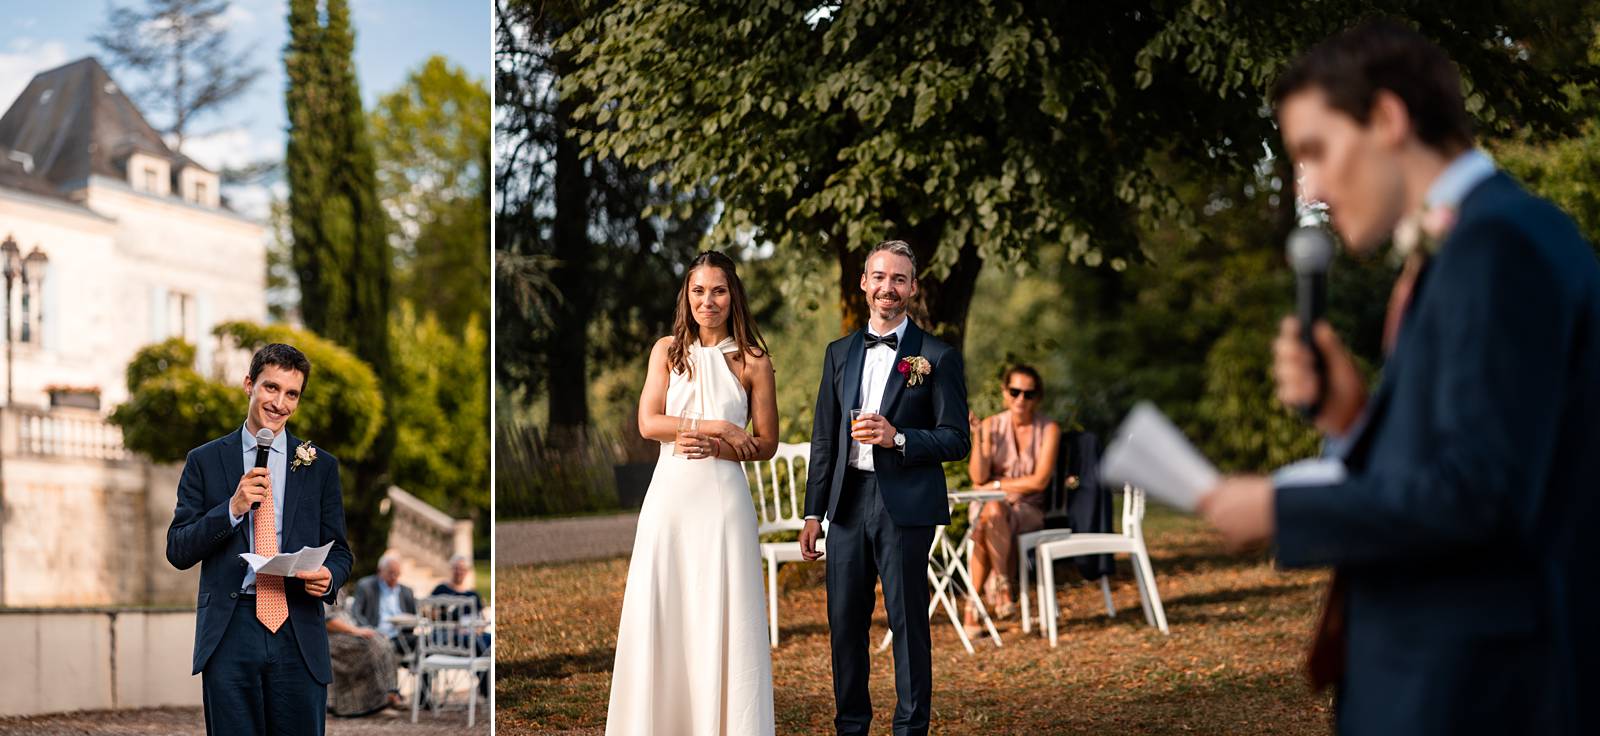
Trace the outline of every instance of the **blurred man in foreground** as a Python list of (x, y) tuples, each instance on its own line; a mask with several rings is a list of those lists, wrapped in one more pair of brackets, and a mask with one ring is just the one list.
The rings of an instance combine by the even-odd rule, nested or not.
[(1321, 380), (1295, 320), (1287, 319), (1273, 348), (1279, 399), (1292, 406), (1321, 405), (1314, 423), (1327, 437), (1325, 466), (1308, 482), (1287, 476), (1227, 478), (1200, 503), (1203, 515), (1237, 548), (1271, 542), (1285, 567), (1334, 566), (1335, 577), (1310, 661), (1314, 684), (1336, 684), (1338, 731), (1346, 734), (1597, 733), (1600, 723), (1578, 695), (1598, 692), (1595, 638), (1583, 620), (1595, 612), (1594, 571), (1578, 535), (1598, 522), (1596, 486), (1600, 477), (1600, 265), (1566, 214), (1523, 190), (1474, 146), (1457, 70), (1441, 50), (1406, 26), (1377, 20), (1329, 39), (1300, 58), (1279, 80), (1272, 94), (1286, 150), (1305, 176), (1303, 196), (1327, 202), (1334, 226), (1352, 251), (1369, 254), (1394, 233), (1397, 247), (1411, 246), (1388, 309), (1382, 382), (1370, 397), (1343, 344), (1325, 323), (1315, 325), (1315, 339), (1327, 363)]

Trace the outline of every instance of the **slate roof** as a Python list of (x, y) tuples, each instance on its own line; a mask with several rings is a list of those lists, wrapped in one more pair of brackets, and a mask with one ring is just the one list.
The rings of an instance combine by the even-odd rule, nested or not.
[[(198, 166), (193, 161), (172, 151), (96, 59), (88, 57), (36, 75), (0, 120), (0, 155), (20, 152), (32, 157), (32, 176), (59, 192), (85, 187), (90, 174), (126, 180), (126, 160), (135, 151), (169, 160), (174, 175), (185, 166)], [(0, 164), (0, 185), (10, 185), (6, 172), (15, 167), (15, 161)]]

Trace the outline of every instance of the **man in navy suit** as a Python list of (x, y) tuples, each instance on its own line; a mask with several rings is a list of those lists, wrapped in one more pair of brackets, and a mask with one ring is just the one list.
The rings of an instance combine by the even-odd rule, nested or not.
[[(245, 426), (189, 452), (179, 483), (175, 514), (167, 536), (167, 558), (179, 570), (202, 564), (192, 671), (201, 675), (208, 734), (323, 734), (327, 687), (332, 675), (322, 602), (330, 602), (348, 577), (353, 558), (346, 541), (338, 460), (289, 434), (284, 427), (296, 409), (311, 372), (310, 361), (290, 345), (271, 344), (256, 352), (243, 385), (250, 401)], [(333, 542), (323, 568), (291, 577), (255, 575), (239, 554), (289, 552)], [(257, 434), (263, 427), (274, 435), (265, 468), (256, 468)]]
[(1336, 685), (1338, 732), (1352, 734), (1598, 733), (1593, 706), (1577, 699), (1597, 692), (1595, 567), (1582, 537), (1600, 524), (1600, 265), (1570, 219), (1548, 202), (1532, 197), (1474, 147), (1456, 68), (1441, 50), (1405, 26), (1377, 20), (1332, 38), (1310, 51), (1279, 80), (1274, 95), (1285, 148), (1304, 174), (1305, 195), (1326, 201), (1334, 225), (1352, 251), (1371, 252), (1393, 232), (1397, 247), (1413, 245), (1391, 299), (1385, 339), (1389, 352), (1376, 393), (1369, 398), (1351, 358), (1327, 324), (1316, 324), (1315, 339), (1326, 358), (1326, 380), (1319, 379), (1292, 318), (1274, 345), (1278, 397), (1300, 407), (1322, 401), (1315, 423), (1328, 437), (1323, 465), (1309, 476), (1227, 478), (1200, 503), (1206, 517), (1236, 547), (1271, 542), (1285, 567), (1334, 566), (1334, 581), (1310, 663), (1313, 679)]
[[(926, 568), (936, 526), (950, 522), (942, 463), (965, 458), (970, 448), (968, 409), (962, 359), (956, 350), (918, 328), (905, 313), (917, 290), (915, 255), (904, 241), (885, 241), (870, 251), (860, 283), (869, 307), (870, 325), (828, 345), (816, 402), (805, 504), (806, 523), (799, 539), (805, 560), (822, 557), (817, 548), (823, 514), (831, 521), (826, 543), (827, 595), (838, 734), (867, 734), (872, 716), (869, 689), (869, 626), (875, 603), (875, 582), (881, 578), (888, 620), (893, 633), (897, 703), (892, 722), (895, 736), (928, 734), (932, 683)], [(862, 411), (851, 428), (850, 410)]]

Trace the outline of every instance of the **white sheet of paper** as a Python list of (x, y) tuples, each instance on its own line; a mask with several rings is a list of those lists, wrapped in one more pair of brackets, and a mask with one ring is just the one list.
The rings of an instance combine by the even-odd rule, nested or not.
[(1106, 479), (1119, 483), (1127, 483), (1143, 489), (1154, 498), (1185, 511), (1193, 512), (1201, 495), (1216, 485), (1220, 477), (1214, 467), (1152, 403), (1140, 402), (1132, 410), (1116, 432), (1103, 457), (1101, 471)]
[(323, 566), (332, 544), (332, 541), (319, 547), (304, 547), (293, 553), (281, 553), (269, 558), (253, 553), (241, 553), (240, 557), (258, 574), (270, 574), (288, 577), (300, 572), (312, 572)]

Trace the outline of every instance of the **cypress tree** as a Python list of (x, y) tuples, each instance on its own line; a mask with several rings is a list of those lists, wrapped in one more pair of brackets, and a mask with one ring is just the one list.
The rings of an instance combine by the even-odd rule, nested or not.
[[(393, 385), (388, 327), (391, 263), (384, 218), (376, 192), (376, 166), (352, 61), (354, 42), (346, 0), (326, 0), (325, 10), (317, 0), (291, 0), (289, 7), (289, 40), (284, 57), (287, 77), (286, 104), (290, 128), (286, 155), (293, 265), (299, 281), (301, 318), (309, 329), (348, 348), (372, 367), (384, 388)], [(387, 490), (388, 467), (393, 448), (392, 402), (385, 401), (385, 428), (366, 456), (352, 459), (345, 486), (347, 528), (358, 571), (371, 570), (387, 544), (387, 520), (378, 510)]]

